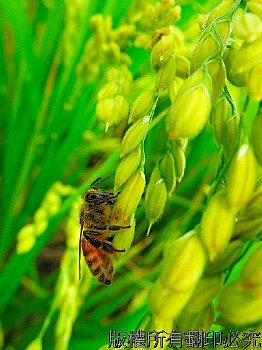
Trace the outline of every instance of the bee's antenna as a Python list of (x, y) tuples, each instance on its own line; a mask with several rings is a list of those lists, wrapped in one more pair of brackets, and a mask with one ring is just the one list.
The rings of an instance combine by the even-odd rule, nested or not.
[(99, 190), (97, 186), (98, 184), (104, 181), (110, 177), (106, 177), (102, 179), (103, 178), (99, 177), (90, 185), (90, 189), (91, 188), (97, 191)]

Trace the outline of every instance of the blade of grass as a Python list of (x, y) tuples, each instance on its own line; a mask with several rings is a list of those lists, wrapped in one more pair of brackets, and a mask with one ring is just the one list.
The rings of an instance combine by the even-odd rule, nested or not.
[(3, 0), (0, 0), (0, 8), (2, 8), (4, 14), (7, 20), (10, 24), (12, 28), (14, 34), (16, 45), (16, 50), (20, 61), (26, 62), (28, 67), (32, 66), (34, 60), (34, 56), (32, 51), (33, 43), (33, 39), (32, 30), (24, 8), (23, 3), (15, 0), (11, 0), (7, 1)]

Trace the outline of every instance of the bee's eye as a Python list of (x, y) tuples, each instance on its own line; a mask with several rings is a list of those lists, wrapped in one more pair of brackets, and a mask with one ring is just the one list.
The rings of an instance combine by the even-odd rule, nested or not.
[(86, 193), (85, 200), (86, 201), (92, 201), (97, 199), (99, 195), (94, 193), (88, 193), (87, 195)]

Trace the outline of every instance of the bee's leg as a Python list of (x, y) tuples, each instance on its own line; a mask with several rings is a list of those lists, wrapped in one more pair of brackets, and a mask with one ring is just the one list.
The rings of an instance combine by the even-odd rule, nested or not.
[(89, 230), (83, 230), (83, 234), (86, 239), (88, 238), (86, 237), (90, 235), (93, 236), (97, 236), (101, 235), (101, 232)]
[(117, 194), (112, 196), (111, 193), (109, 198), (107, 198), (107, 203), (111, 205), (114, 205), (116, 199), (121, 193), (121, 191), (117, 192)]
[(102, 246), (101, 248), (107, 253), (112, 254), (116, 252), (125, 252), (125, 249), (121, 250), (115, 248), (110, 244), (106, 242), (104, 242), (103, 241)]
[(116, 192), (118, 193), (110, 197), (110, 199), (116, 199), (121, 193), (121, 191), (118, 191), (120, 192)]
[(122, 192), (118, 192), (115, 196), (113, 193), (109, 193), (106, 197), (100, 198), (94, 201), (94, 204), (99, 205), (101, 205), (105, 203), (105, 204), (114, 205), (116, 199), (120, 194)]
[(104, 230), (117, 231), (121, 229), (127, 229), (131, 227), (131, 225), (125, 226), (121, 226), (115, 225), (117, 226), (109, 225), (100, 225), (92, 227), (97, 230)]
[(101, 247), (102, 243), (98, 240), (87, 235), (85, 237), (91, 245), (95, 247), (96, 248), (97, 248)]

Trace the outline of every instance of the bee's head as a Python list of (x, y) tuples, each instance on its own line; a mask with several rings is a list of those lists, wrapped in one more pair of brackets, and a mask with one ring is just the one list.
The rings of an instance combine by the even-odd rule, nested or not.
[(86, 202), (91, 203), (97, 204), (101, 204), (107, 201), (108, 197), (112, 195), (111, 193), (107, 192), (91, 191), (86, 192), (86, 193), (84, 198)]

